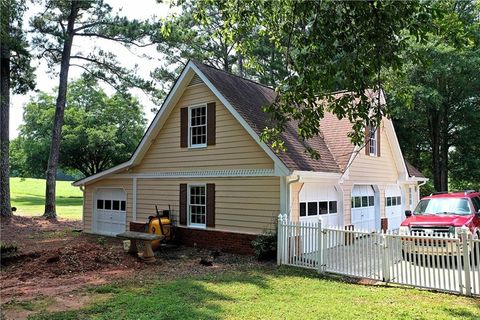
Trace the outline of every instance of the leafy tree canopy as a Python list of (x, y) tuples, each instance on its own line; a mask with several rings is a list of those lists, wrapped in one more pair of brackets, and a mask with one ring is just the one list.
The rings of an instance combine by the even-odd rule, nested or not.
[[(83, 77), (71, 84), (67, 97), (67, 103), (65, 111), (65, 120), (60, 150), (60, 165), (63, 169), (80, 171), (85, 176), (97, 173), (127, 160), (135, 149), (143, 134), (146, 123), (142, 107), (136, 99), (128, 95), (116, 94), (109, 96), (99, 87), (97, 81), (90, 77)], [(51, 131), (51, 126), (55, 112), (55, 99), (53, 95), (41, 91), (35, 98), (26, 105), (24, 115), (24, 123), (21, 127), (19, 136), (12, 145), (12, 169), (23, 175), (43, 176), (48, 158), (48, 153)]]

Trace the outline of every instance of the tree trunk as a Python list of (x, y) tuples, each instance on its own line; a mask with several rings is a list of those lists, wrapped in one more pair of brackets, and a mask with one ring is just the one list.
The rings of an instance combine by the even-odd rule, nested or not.
[[(10, 97), (10, 48), (2, 42), (0, 50), (0, 133), (0, 217), (7, 217), (12, 216), (10, 199), (9, 168), (9, 119)], [(9, 19), (0, 19), (5, 24), (0, 27), (9, 33)], [(3, 14), (9, 14), (4, 12)]]
[(440, 117), (437, 110), (430, 110), (430, 122), (429, 124), (432, 153), (432, 170), (434, 187), (436, 191), (447, 191), (442, 189), (445, 187), (442, 185), (441, 172), (441, 144), (441, 137)]
[(71, 1), (70, 13), (68, 19), (68, 23), (63, 46), (59, 79), (59, 86), (53, 127), (52, 130), (52, 137), (46, 175), (46, 193), (44, 217), (56, 219), (56, 175), (59, 161), (59, 157), (61, 137), (61, 133), (64, 120), (64, 114), (68, 82), (68, 75), (70, 63), (71, 51), (73, 41), (75, 20), (76, 20), (79, 8), (78, 0)]

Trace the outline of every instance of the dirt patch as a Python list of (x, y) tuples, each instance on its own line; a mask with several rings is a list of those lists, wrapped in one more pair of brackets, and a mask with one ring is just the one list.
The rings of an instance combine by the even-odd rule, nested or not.
[[(74, 231), (82, 226), (78, 221), (61, 220), (55, 223), (41, 218), (16, 217), (1, 222), (1, 238), (4, 243), (15, 243), (17, 251), (3, 260), (0, 275), (0, 292), (2, 307), (6, 319), (22, 319), (33, 313), (44, 311), (59, 311), (79, 308), (95, 300), (90, 300), (92, 293), (86, 294), (85, 288), (127, 279), (140, 283), (155, 277), (164, 280), (170, 280), (178, 277), (231, 270), (241, 267), (249, 267), (259, 264), (254, 257), (223, 254), (213, 257), (211, 251), (182, 247), (163, 248), (156, 253), (157, 263), (149, 265), (125, 253), (122, 240), (86, 234)], [(213, 262), (212, 266), (206, 266), (199, 263), (202, 258)]]

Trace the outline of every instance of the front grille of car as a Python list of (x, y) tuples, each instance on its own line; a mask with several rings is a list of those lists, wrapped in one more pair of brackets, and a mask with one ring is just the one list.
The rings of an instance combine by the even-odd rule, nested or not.
[(444, 236), (446, 237), (451, 235), (451, 231), (450, 227), (430, 227), (418, 226), (414, 226), (412, 227), (411, 228), (411, 235), (416, 236), (438, 236), (442, 237)]

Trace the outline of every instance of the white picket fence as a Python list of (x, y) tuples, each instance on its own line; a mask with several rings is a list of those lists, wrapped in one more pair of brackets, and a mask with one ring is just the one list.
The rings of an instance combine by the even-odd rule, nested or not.
[(416, 287), (458, 293), (466, 295), (480, 295), (480, 240), (467, 235), (466, 230), (458, 237), (449, 234), (417, 235), (400, 235), (394, 232), (372, 232), (357, 230), (346, 230), (342, 227), (322, 227), (322, 221), (306, 223), (288, 221), (286, 215), (280, 215), (278, 222), (278, 264), (314, 269), (320, 272), (327, 272), (382, 281), (388, 283), (394, 283)]

